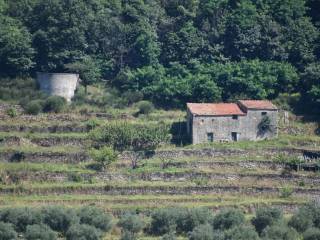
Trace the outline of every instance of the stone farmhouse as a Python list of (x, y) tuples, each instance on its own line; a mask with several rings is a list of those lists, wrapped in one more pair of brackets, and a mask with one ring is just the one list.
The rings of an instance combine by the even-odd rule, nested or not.
[(235, 103), (187, 103), (187, 130), (193, 144), (206, 143), (216, 141), (223, 141), (256, 140), (273, 138), (277, 136), (277, 124), (278, 108), (269, 101), (263, 100), (240, 100)]

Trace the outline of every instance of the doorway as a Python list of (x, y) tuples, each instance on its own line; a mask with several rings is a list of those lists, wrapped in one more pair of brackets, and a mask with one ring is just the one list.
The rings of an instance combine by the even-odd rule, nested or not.
[(214, 138), (214, 136), (212, 132), (208, 133), (207, 134), (207, 138), (208, 142), (213, 142)]
[(238, 133), (237, 132), (233, 132), (231, 133), (232, 137), (232, 141), (238, 141)]

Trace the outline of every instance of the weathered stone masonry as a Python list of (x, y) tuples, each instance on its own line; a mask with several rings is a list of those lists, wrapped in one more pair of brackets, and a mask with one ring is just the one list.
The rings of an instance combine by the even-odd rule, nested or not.
[[(227, 141), (250, 140), (268, 139), (277, 136), (277, 122), (278, 110), (270, 101), (260, 101), (246, 100), (235, 103), (201, 104), (202, 103), (188, 103), (187, 108), (187, 118), (188, 120), (187, 129), (193, 144), (204, 143), (214, 141)], [(270, 121), (270, 129), (262, 132), (258, 127), (263, 118), (267, 117)]]

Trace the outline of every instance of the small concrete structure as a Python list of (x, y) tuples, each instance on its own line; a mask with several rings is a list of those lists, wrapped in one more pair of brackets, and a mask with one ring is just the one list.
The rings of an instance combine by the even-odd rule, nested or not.
[(49, 95), (52, 95), (64, 97), (68, 102), (70, 102), (72, 98), (77, 87), (77, 85), (79, 81), (79, 75), (77, 74), (65, 73), (37, 73), (37, 81), (40, 87), (40, 90), (44, 92)]
[[(193, 144), (206, 143), (206, 142), (221, 141), (255, 140), (272, 138), (277, 136), (277, 124), (278, 108), (269, 101), (259, 100), (241, 100), (236, 103), (208, 103), (187, 103), (187, 130)], [(269, 123), (267, 129), (261, 129), (262, 122), (267, 119)]]

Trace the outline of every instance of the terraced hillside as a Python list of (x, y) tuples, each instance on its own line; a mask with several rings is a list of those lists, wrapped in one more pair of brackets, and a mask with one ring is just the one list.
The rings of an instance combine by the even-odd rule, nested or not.
[[(320, 192), (317, 161), (311, 158), (319, 155), (320, 137), (315, 134), (318, 125), (312, 122), (308, 123), (292, 119), (288, 125), (281, 124), (279, 139), (257, 142), (217, 143), (210, 145), (193, 146), (189, 145), (177, 146), (172, 144), (163, 146), (140, 156), (133, 168), (133, 161), (137, 153), (128, 151), (120, 153), (119, 159), (102, 171), (92, 169), (92, 161), (88, 152), (92, 145), (90, 131), (98, 125), (102, 125), (108, 121), (117, 121), (121, 118), (131, 121), (155, 122), (160, 121), (174, 122), (183, 119), (183, 113), (158, 113), (142, 118), (136, 118), (122, 114), (111, 116), (104, 114), (75, 114), (28, 116), (23, 115), (13, 118), (3, 115), (0, 124), (0, 181), (0, 207), (15, 206), (39, 206), (47, 204), (62, 204), (68, 206), (77, 206), (85, 204), (94, 204), (116, 214), (128, 209), (143, 211), (156, 207), (179, 206), (204, 206), (215, 209), (226, 206), (238, 206), (250, 212), (260, 205), (264, 204), (280, 206), (287, 211), (291, 211), (299, 205), (319, 196)], [(310, 159), (306, 162), (303, 157)]]

